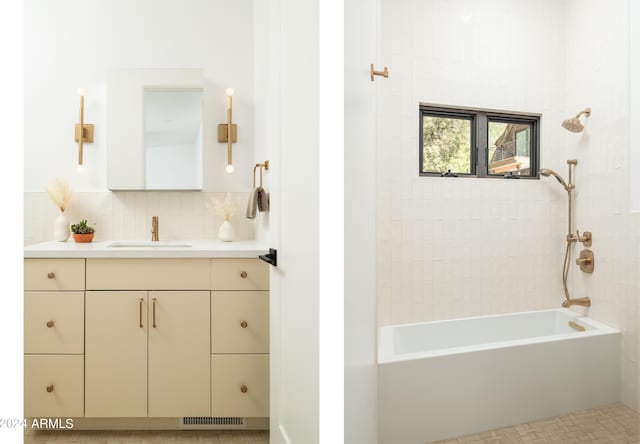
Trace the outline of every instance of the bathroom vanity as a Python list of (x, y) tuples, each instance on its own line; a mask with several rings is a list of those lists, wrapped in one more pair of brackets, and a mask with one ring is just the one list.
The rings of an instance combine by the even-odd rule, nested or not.
[(269, 266), (256, 257), (266, 251), (254, 242), (225, 243), (214, 241), (200, 241), (181, 244), (162, 243), (155, 246), (102, 242), (84, 245), (50, 242), (27, 247), (24, 251), (24, 329), (25, 417), (71, 417), (88, 428), (268, 428), (269, 410)]

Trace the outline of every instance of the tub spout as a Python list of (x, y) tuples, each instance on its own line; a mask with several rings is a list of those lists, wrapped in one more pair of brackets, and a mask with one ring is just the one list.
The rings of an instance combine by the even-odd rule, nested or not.
[(573, 305), (583, 306), (586, 307), (590, 307), (591, 303), (589, 297), (584, 297), (582, 298), (571, 299), (567, 299), (562, 303), (562, 307), (567, 308), (568, 308)]

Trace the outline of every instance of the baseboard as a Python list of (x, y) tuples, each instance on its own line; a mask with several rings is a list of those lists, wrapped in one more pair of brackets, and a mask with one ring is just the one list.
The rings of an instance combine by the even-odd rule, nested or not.
[[(68, 424), (67, 419), (72, 419), (73, 423), (72, 427), (62, 427), (66, 430), (181, 430), (269, 430), (269, 418), (257, 417), (243, 418), (244, 427), (231, 427), (223, 425), (207, 424), (201, 424), (196, 427), (186, 426), (182, 425), (182, 418), (83, 418), (60, 418), (59, 424)], [(56, 421), (42, 421), (40, 427), (32, 427), (35, 431), (37, 429), (44, 430), (56, 430), (61, 428), (56, 426)], [(41, 418), (29, 418), (27, 423), (31, 428), (34, 419), (38, 420)]]

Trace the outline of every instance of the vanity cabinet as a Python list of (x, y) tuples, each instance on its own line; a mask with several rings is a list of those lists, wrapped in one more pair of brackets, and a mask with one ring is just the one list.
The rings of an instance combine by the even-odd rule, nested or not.
[(269, 410), (269, 266), (256, 259), (167, 258), (163, 259), (25, 259), (25, 416), (63, 416), (97, 418), (153, 418), (222, 416), (227, 417), (268, 417)]

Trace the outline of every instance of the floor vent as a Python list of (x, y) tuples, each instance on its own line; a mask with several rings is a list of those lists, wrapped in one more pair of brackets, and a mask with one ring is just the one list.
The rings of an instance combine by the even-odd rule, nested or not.
[(180, 421), (180, 429), (246, 429), (246, 425), (243, 417), (182, 417)]

